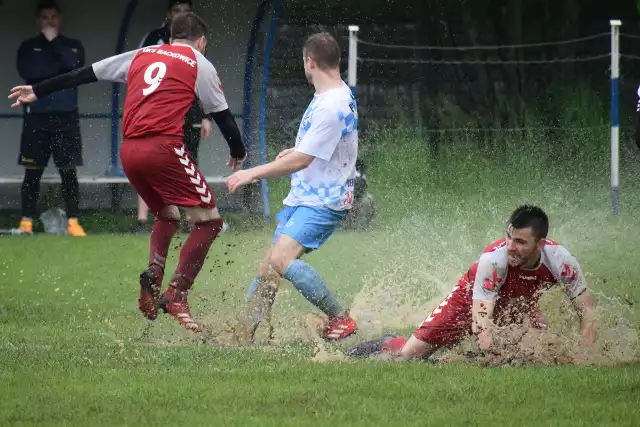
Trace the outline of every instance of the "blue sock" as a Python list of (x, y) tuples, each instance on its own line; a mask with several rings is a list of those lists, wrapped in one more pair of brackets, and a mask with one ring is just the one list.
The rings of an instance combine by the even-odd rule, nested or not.
[[(247, 301), (257, 293), (260, 279), (260, 275), (253, 280), (250, 286), (245, 300)], [(263, 319), (261, 310), (257, 309), (250, 313), (253, 324), (252, 328), (256, 329), (258, 325)]]
[(342, 314), (342, 308), (335, 295), (328, 288), (324, 281), (314, 268), (304, 261), (298, 259), (293, 261), (285, 271), (284, 275), (306, 299), (321, 310), (331, 318)]

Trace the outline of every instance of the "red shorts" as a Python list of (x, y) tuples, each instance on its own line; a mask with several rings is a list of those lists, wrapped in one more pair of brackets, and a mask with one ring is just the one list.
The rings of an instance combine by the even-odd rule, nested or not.
[[(414, 332), (414, 336), (420, 340), (441, 347), (450, 347), (455, 345), (472, 334), (472, 284), (467, 281), (466, 277), (463, 277), (454, 289), (425, 319)], [(509, 308), (515, 308), (497, 302), (494, 312), (495, 322), (501, 326), (511, 323), (519, 323), (525, 313), (529, 316), (531, 327), (539, 329), (547, 329), (547, 320), (540, 311), (537, 299), (527, 299), (531, 307), (524, 310), (518, 309), (519, 319), (509, 316)]]
[(123, 169), (132, 186), (149, 207), (153, 214), (157, 215), (165, 207), (171, 205), (182, 207), (193, 207), (198, 206), (211, 209), (215, 207), (215, 198), (204, 177), (185, 148), (182, 140), (165, 137), (147, 137), (124, 140), (120, 150), (120, 155)]

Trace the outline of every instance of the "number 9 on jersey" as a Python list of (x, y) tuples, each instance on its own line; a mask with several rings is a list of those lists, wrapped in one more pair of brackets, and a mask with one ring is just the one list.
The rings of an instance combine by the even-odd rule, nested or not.
[(166, 73), (167, 69), (166, 65), (162, 62), (155, 62), (147, 67), (144, 74), (144, 80), (149, 86), (143, 89), (143, 95), (147, 96), (156, 90), (159, 86)]

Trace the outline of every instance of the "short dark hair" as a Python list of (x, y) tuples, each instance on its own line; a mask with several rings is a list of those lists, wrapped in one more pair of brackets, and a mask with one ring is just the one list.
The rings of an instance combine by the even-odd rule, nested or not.
[(531, 205), (522, 205), (513, 212), (510, 217), (507, 225), (517, 229), (532, 228), (534, 235), (538, 240), (544, 239), (547, 237), (549, 225), (549, 221), (547, 215), (541, 208)]
[(172, 9), (174, 5), (181, 4), (188, 4), (190, 8), (193, 8), (193, 4), (191, 0), (169, 0), (167, 9), (170, 10)]
[(51, 9), (56, 10), (60, 15), (61, 11), (61, 10), (57, 3), (53, 0), (41, 0), (37, 3), (36, 14), (38, 15), (44, 10)]
[(339, 68), (341, 57), (341, 50), (339, 44), (333, 36), (326, 32), (311, 35), (306, 41), (303, 49), (304, 55), (312, 57), (321, 69), (325, 70)]
[(175, 39), (195, 41), (201, 37), (206, 36), (208, 32), (208, 28), (206, 24), (199, 16), (192, 12), (185, 12), (187, 13), (180, 14), (173, 19), (171, 23), (171, 38)]

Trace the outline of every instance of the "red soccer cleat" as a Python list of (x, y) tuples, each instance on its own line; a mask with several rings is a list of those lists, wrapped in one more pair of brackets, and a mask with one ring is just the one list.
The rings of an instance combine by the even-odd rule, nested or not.
[(148, 319), (155, 320), (157, 316), (157, 306), (161, 291), (163, 275), (161, 269), (150, 265), (140, 276), (140, 293), (138, 301), (138, 306), (143, 315)]
[(201, 328), (194, 320), (191, 315), (187, 299), (187, 291), (181, 291), (172, 286), (170, 286), (160, 299), (158, 307), (162, 309), (165, 313), (169, 314), (179, 321), (178, 322), (188, 330), (194, 332), (201, 332)]
[(323, 336), (325, 340), (329, 340), (334, 341), (341, 340), (355, 333), (357, 329), (357, 325), (355, 321), (351, 317), (347, 312), (343, 316), (339, 316), (329, 320), (329, 324), (323, 332)]

